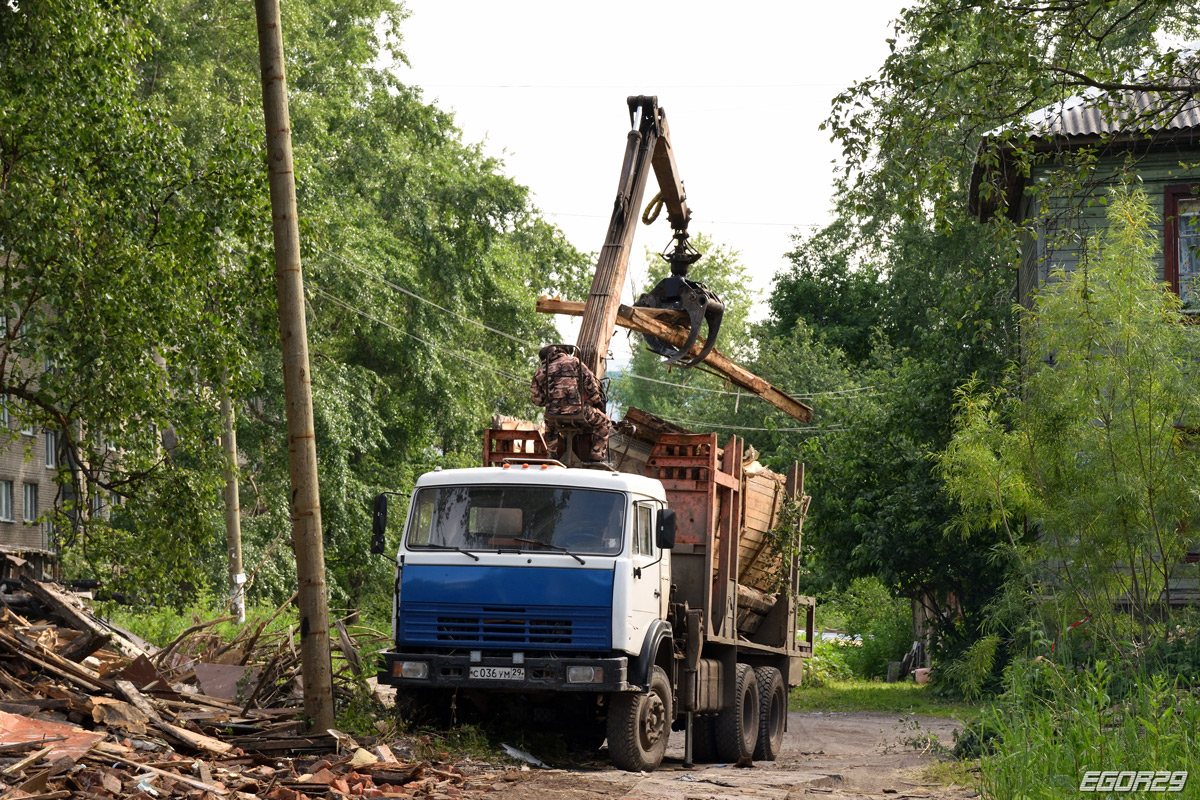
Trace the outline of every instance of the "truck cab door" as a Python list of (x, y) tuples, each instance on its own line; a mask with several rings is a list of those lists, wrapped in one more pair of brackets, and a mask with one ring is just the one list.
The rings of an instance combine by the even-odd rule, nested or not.
[[(644, 632), (655, 619), (665, 619), (668, 583), (664, 583), (664, 564), (661, 558), (662, 554), (655, 544), (655, 524), (658, 504), (651, 501), (639, 501), (634, 504), (634, 531), (632, 546), (632, 557), (633, 573), (631, 606), (635, 626)], [(669, 571), (666, 577), (669, 582)]]

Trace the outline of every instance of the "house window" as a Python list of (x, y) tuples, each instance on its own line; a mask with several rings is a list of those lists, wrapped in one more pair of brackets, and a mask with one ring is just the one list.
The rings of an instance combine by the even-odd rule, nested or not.
[(30, 436), (36, 436), (35, 426), (31, 423), (23, 423), (22, 425), (21, 432), (23, 435)]
[(1184, 309), (1190, 312), (1200, 312), (1200, 183), (1166, 187), (1164, 196), (1164, 279), (1181, 298)]
[(8, 408), (6, 400), (0, 400), (0, 425), (7, 429), (9, 426), (10, 421)]
[(38, 488), (37, 484), (25, 483), (23, 487), (24, 491), (23, 496), (23, 521), (28, 524), (34, 522), (38, 516)]
[(0, 483), (0, 521), (4, 521), (9, 522), (13, 521), (12, 514), (12, 508), (13, 482), (9, 480), (2, 480)]
[(46, 431), (45, 438), (45, 466), (50, 469), (57, 468), (58, 435), (56, 431)]

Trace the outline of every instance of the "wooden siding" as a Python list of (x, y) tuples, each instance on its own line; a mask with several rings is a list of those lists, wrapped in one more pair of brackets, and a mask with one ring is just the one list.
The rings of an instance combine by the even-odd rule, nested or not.
[[(1022, 242), (1018, 283), (1020, 304), (1030, 307), (1032, 293), (1046, 282), (1052, 271), (1061, 268), (1071, 271), (1085, 255), (1089, 237), (1093, 237), (1107, 225), (1105, 200), (1109, 192), (1120, 183), (1120, 174), (1125, 171), (1127, 156), (1123, 154), (1100, 158), (1093, 173), (1090, 194), (1082, 196), (1051, 196), (1047, 202), (1049, 213), (1044, 216), (1035, 236), (1026, 236)], [(1164, 235), (1163, 210), (1164, 190), (1169, 186), (1200, 180), (1200, 167), (1185, 167), (1181, 161), (1200, 162), (1200, 149), (1184, 151), (1164, 151), (1140, 154), (1136, 161), (1136, 171), (1158, 221), (1160, 248), (1156, 256), (1156, 269), (1160, 280), (1164, 274), (1164, 261), (1161, 244)], [(1054, 165), (1040, 165), (1031, 170), (1030, 183), (1036, 185), (1045, 182)], [(1022, 200), (1020, 219), (1034, 219), (1036, 210), (1028, 192)]]

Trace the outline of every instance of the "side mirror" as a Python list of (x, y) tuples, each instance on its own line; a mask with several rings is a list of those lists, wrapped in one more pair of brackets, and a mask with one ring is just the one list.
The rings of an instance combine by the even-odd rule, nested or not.
[(673, 548), (675, 543), (676, 525), (676, 515), (674, 510), (668, 509), (661, 509), (658, 515), (656, 531), (656, 545), (661, 550), (668, 550)]
[(388, 508), (388, 496), (382, 493), (375, 498), (373, 511), (372, 530), (370, 545), (370, 552), (377, 555), (385, 553), (386, 547), (385, 533), (387, 524)]

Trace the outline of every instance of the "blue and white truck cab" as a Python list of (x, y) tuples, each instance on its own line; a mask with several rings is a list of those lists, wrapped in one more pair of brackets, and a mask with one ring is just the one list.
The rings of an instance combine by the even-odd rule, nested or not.
[[(492, 467), (438, 470), (421, 476), (411, 497), (396, 559), (393, 649), (383, 654), (379, 682), (395, 686), (402, 710), (446, 722), (478, 713), (560, 730), (577, 744), (597, 749), (607, 737), (610, 757), (619, 768), (654, 770), (661, 761), (671, 729), (696, 729), (687, 741), (700, 758), (775, 757), (784, 730), (789, 666), (797, 682), (799, 660), (793, 632), (766, 645), (752, 643), (734, 630), (738, 591), (716, 591), (734, 561), (726, 554), (724, 571), (714, 570), (720, 510), (713, 499), (707, 511), (676, 492), (694, 532), (682, 547), (684, 573), (674, 573), (677, 516), (665, 481), (627, 472), (567, 468), (550, 461), (516, 460)], [(372, 550), (381, 551), (387, 526), (387, 495), (376, 500)], [(771, 630), (795, 621), (787, 600), (772, 618)], [(730, 487), (735, 480), (714, 477), (708, 482)], [(716, 616), (727, 617), (722, 636)]]
[(411, 502), (398, 556), (394, 625), (396, 650), (385, 657), (387, 675), (398, 688), (487, 686), (542, 691), (628, 691), (645, 684), (646, 661), (666, 618), (670, 587), (670, 537), (673, 527), (661, 483), (641, 476), (525, 463), (508, 467), (435, 471), (420, 477)]

